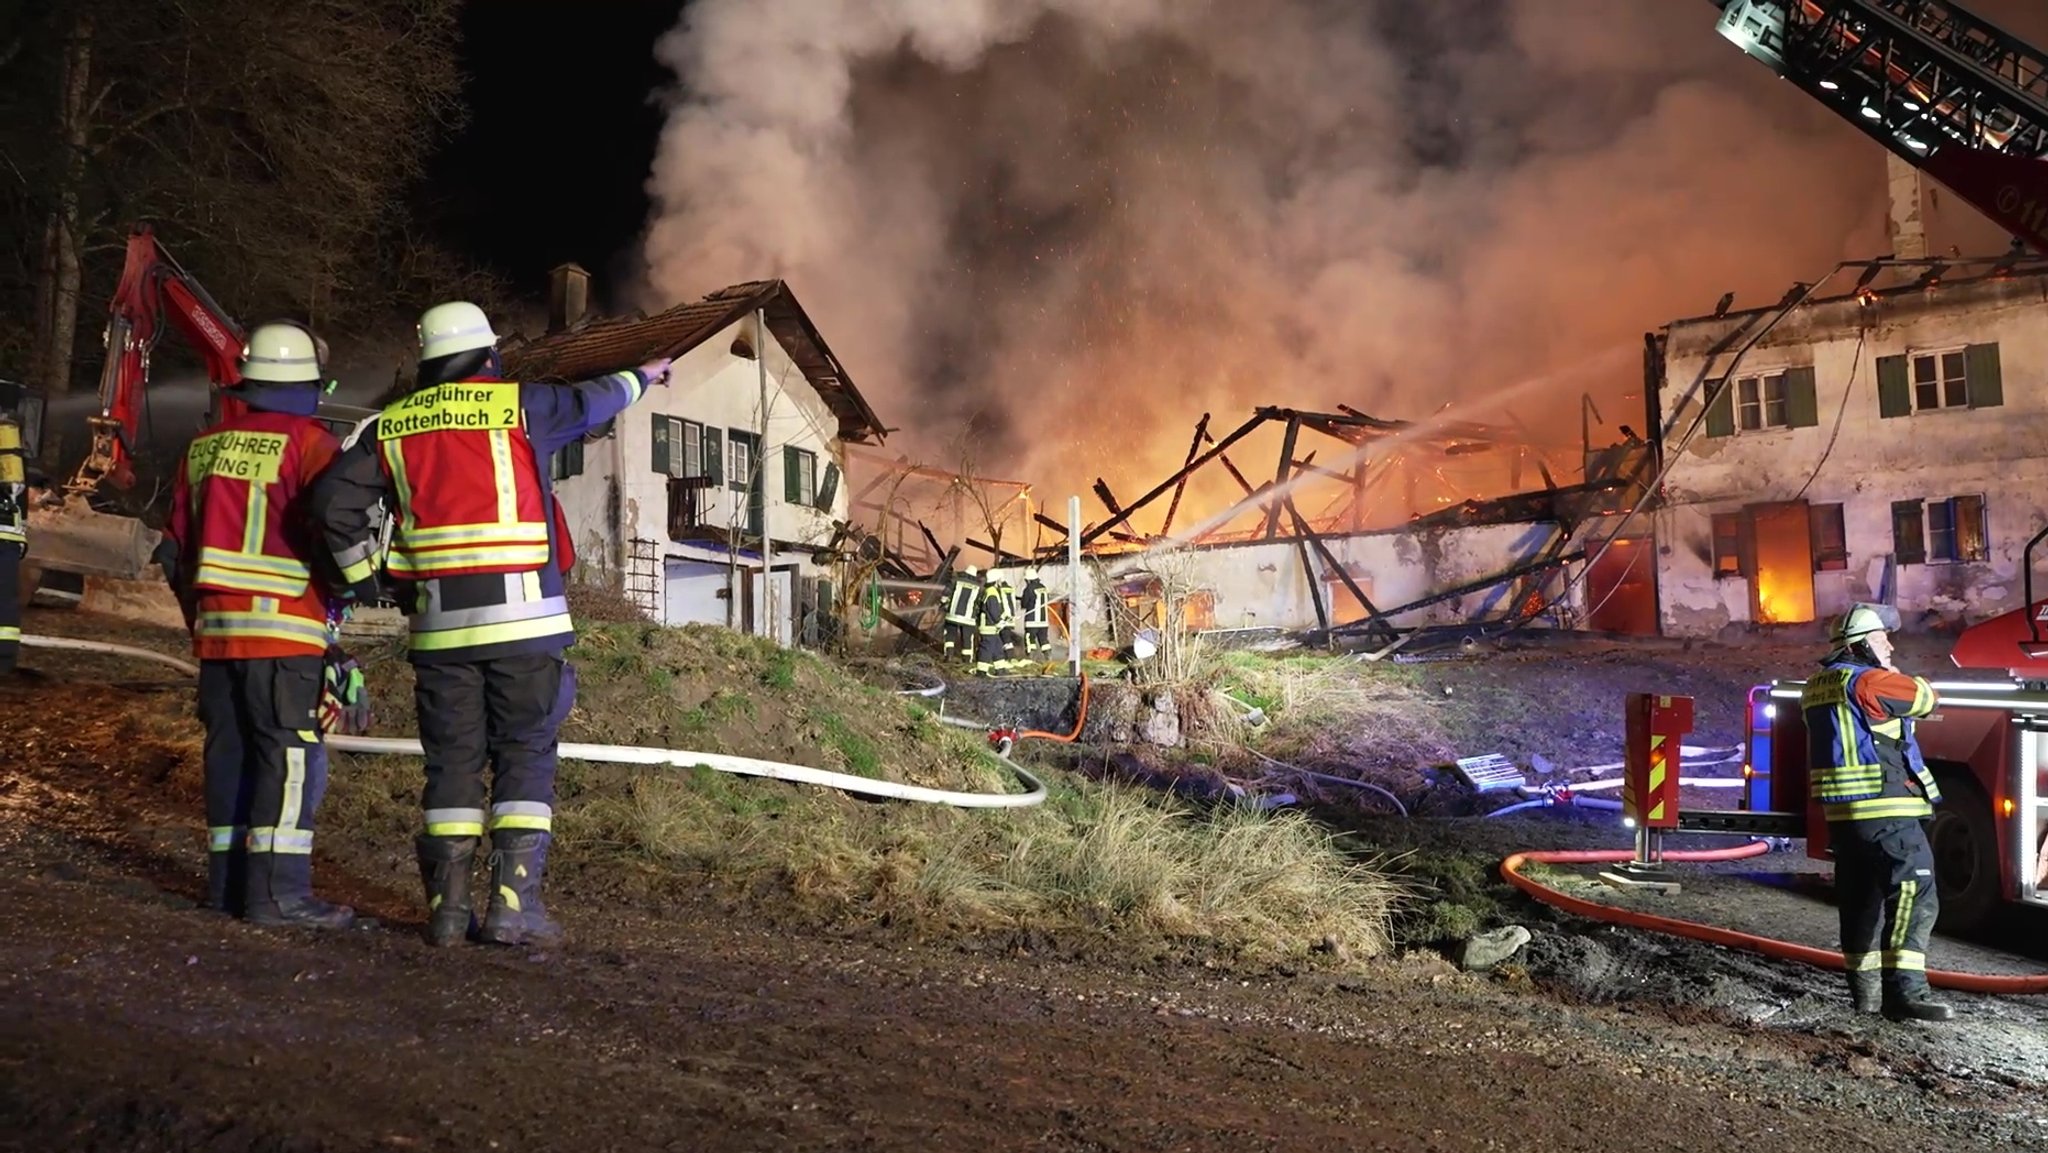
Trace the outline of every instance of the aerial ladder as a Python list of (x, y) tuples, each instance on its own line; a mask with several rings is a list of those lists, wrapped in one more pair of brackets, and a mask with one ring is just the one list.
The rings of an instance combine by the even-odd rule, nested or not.
[(1716, 0), (1719, 33), (1896, 155), (1942, 185), (2037, 253), (2048, 251), (2048, 56), (1956, 4), (1935, 0)]

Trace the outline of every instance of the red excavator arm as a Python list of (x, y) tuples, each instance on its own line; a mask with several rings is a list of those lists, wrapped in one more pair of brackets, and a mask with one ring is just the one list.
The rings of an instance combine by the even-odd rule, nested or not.
[(150, 356), (169, 319), (201, 355), (224, 416), (233, 415), (240, 403), (218, 391), (239, 382), (238, 362), (246, 334), (164, 249), (146, 224), (130, 233), (123, 272), (110, 306), (105, 338), (107, 356), (100, 383), (101, 414), (89, 420), (93, 433), (92, 448), (66, 487), (74, 496), (90, 493), (104, 481), (124, 490), (133, 484), (132, 462), (148, 381)]

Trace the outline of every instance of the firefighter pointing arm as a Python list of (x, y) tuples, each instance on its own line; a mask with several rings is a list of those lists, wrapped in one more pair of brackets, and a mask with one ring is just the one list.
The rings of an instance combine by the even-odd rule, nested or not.
[(1928, 681), (1896, 671), (1890, 634), (1900, 624), (1894, 607), (1857, 603), (1835, 623), (1822, 671), (1806, 682), (1801, 703), (1807, 728), (1811, 791), (1824, 812), (1834, 859), (1842, 947), (1854, 1008), (1859, 1012), (1881, 1012), (1891, 1020), (1948, 1020), (1951, 1007), (1931, 1000), (1926, 973), (1926, 949), (1939, 908), (1932, 853), (1924, 826), (1941, 794), (1918, 749), (1912, 723), (1937, 708), (1938, 698)]
[[(430, 309), (421, 317), (418, 388), (385, 408), (316, 484), (311, 507), (341, 577), (360, 599), (371, 596), (382, 542), (375, 511), (389, 509), (388, 573), (409, 625), (408, 659), (414, 667), (419, 732), (425, 755), (424, 828), (415, 846), (429, 912), (426, 940), (436, 946), (457, 944), (469, 936), (495, 944), (552, 944), (562, 933), (541, 904), (542, 879), (551, 838), (558, 732), (575, 699), (575, 672), (563, 655), (575, 638), (563, 578), (573, 555), (545, 464), (554, 453), (625, 410), (667, 377), (667, 359), (568, 386), (504, 380), (491, 325), (475, 304), (453, 301)], [(472, 923), (471, 868), (480, 840), (490, 834), (491, 890), (481, 927)]]

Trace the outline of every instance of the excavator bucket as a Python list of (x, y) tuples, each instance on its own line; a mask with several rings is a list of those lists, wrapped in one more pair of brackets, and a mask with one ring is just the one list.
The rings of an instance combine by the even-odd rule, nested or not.
[(153, 562), (151, 557), (162, 535), (135, 518), (93, 510), (82, 495), (72, 495), (56, 506), (32, 506), (29, 515), (27, 560), (43, 569), (128, 580), (143, 579)]

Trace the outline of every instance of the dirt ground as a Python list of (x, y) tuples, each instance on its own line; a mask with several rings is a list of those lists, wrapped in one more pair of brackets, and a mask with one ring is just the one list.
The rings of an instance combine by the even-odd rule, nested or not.
[[(200, 888), (200, 815), (177, 749), (151, 718), (189, 691), (171, 671), (44, 651), (30, 654), (44, 677), (0, 687), (0, 1031), (0, 1150), (732, 1150), (1026, 1148), (1086, 1150), (1689, 1150), (1738, 1142), (1753, 1153), (1830, 1148), (2020, 1149), (2048, 1146), (2048, 1018), (2031, 999), (1956, 998), (1965, 1020), (1949, 1031), (1853, 1020), (1830, 974), (1565, 919), (1527, 902), (1513, 906), (1536, 936), (1523, 958), (1491, 976), (1462, 975), (1440, 957), (1418, 953), (1353, 974), (1276, 974), (1255, 980), (1172, 966), (1146, 970), (829, 935), (792, 936), (686, 895), (651, 911), (563, 900), (572, 942), (555, 954), (422, 947), (416, 896), (321, 859), (321, 887), (372, 915), (364, 928), (334, 936), (254, 929), (190, 908)], [(1609, 759), (1596, 701), (1645, 674), (1744, 677), (1736, 657), (1645, 653), (1633, 668), (1601, 654), (1429, 665), (1427, 678), (1498, 698), (1500, 729), (1565, 765)], [(1801, 857), (1783, 853), (1688, 876), (1670, 910), (1824, 938), (1829, 909)], [(1455, 844), (1474, 851), (1622, 842), (1611, 821), (1550, 812), (1501, 819), (1384, 825), (1386, 845)], [(1529, 730), (1526, 701), (1580, 694), (1589, 702), (1579, 735)], [(2033, 961), (1943, 942), (1937, 963), (2025, 968)], [(44, 613), (29, 628), (78, 632), (78, 618)]]

